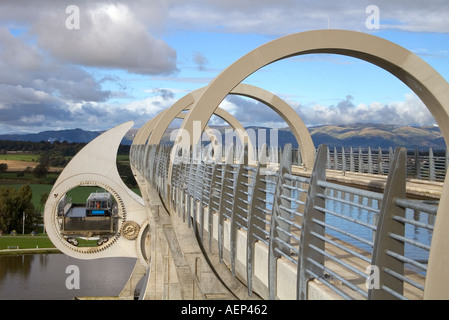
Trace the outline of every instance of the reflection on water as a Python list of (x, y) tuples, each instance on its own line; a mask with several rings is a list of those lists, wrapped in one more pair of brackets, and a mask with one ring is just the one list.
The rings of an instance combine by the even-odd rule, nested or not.
[[(116, 296), (120, 293), (127, 281), (137, 260), (133, 258), (109, 258), (90, 260), (81, 260), (72, 258), (63, 254), (31, 254), (29, 255), (7, 256), (0, 256), (0, 299), (5, 300), (33, 299), (46, 300), (60, 300), (72, 299), (77, 296)], [(72, 273), (66, 273), (66, 268), (71, 265), (78, 266), (80, 273), (80, 289), (66, 289), (66, 280)]]

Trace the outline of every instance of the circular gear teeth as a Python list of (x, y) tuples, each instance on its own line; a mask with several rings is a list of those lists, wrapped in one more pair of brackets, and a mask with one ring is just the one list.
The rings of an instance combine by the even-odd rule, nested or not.
[[(128, 241), (123, 234), (130, 238), (135, 237), (134, 242), (138, 239), (143, 223), (147, 217), (144, 200), (126, 186), (118, 172), (116, 154), (124, 135), (133, 127), (134, 122), (128, 121), (105, 132), (85, 146), (67, 165), (59, 176), (46, 202), (44, 214), (44, 221), (49, 238), (62, 253), (81, 259), (92, 259), (108, 257), (138, 257), (142, 248)], [(74, 242), (66, 238), (71, 235), (62, 230), (62, 217), (58, 215), (59, 205), (63, 197), (72, 189), (85, 186), (100, 188), (109, 193), (115, 200), (117, 211), (114, 216), (112, 229), (104, 234), (99, 233), (109, 239), (102, 238), (92, 247), (75, 246)], [(122, 225), (131, 217), (138, 227), (122, 229)], [(82, 234), (87, 234), (85, 229)]]
[[(120, 237), (120, 231), (114, 236), (109, 238), (108, 241), (97, 247), (78, 247), (64, 238), (59, 229), (55, 220), (53, 220), (53, 225), (61, 243), (62, 243), (67, 247), (72, 250), (80, 253), (91, 254), (100, 252), (105, 250), (112, 246)], [(119, 207), (119, 215), (122, 225), (127, 222), (125, 217), (127, 216), (125, 207), (124, 203), (117, 192), (106, 185), (95, 181), (89, 181), (88, 184), (91, 185), (95, 185), (104, 189), (110, 193), (116, 200)], [(53, 219), (55, 219), (57, 214), (57, 205), (61, 198), (68, 192), (75, 187), (77, 187), (80, 185), (75, 185), (75, 186), (66, 190), (58, 194), (58, 198), (53, 209)], [(119, 231), (123, 228), (118, 228)], [(137, 238), (138, 230), (136, 236)], [(85, 181), (82, 182), (85, 183)]]
[(129, 240), (134, 240), (138, 237), (140, 229), (140, 227), (136, 222), (132, 221), (127, 221), (122, 224), (121, 230), (120, 232), (122, 236)]

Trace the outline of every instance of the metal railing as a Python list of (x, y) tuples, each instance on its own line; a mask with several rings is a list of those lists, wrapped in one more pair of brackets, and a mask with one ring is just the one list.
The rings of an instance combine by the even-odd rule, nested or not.
[[(390, 166), (393, 159), (393, 148), (385, 149), (380, 148), (342, 147), (340, 148), (334, 147), (328, 149), (327, 156), (327, 169), (335, 170), (343, 172), (351, 172), (373, 174), (388, 175)], [(446, 148), (444, 152), (440, 150), (436, 156), (432, 148), (425, 150), (407, 150), (407, 177), (432, 181), (444, 181), (447, 170), (449, 166), (449, 153)], [(280, 158), (281, 152), (279, 148), (270, 148), (267, 153), (267, 161), (273, 163), (278, 163)], [(294, 148), (292, 151), (292, 165), (302, 166), (302, 161), (299, 149)], [(261, 148), (259, 147), (253, 150), (255, 157), (261, 156)]]
[[(313, 281), (326, 285), (339, 297), (345, 299), (422, 299), (431, 239), (438, 203), (407, 199), (405, 192), (408, 159), (405, 148), (397, 148), (393, 154), (388, 154), (388, 168), (385, 168), (386, 159), (378, 171), (389, 175), (384, 193), (373, 192), (326, 181), (326, 170), (338, 156), (338, 151), (333, 159), (326, 146), (320, 146), (310, 178), (295, 176), (291, 170), (295, 152), (288, 144), (279, 156), (280, 164), (276, 169), (260, 161), (249, 166), (246, 155), (240, 163), (235, 161), (231, 152), (224, 161), (210, 162), (204, 161), (193, 152), (183, 155), (175, 154), (173, 161), (171, 187), (167, 193), (167, 180), (171, 148), (161, 146), (133, 147), (131, 159), (133, 164), (160, 193), (162, 198), (203, 238), (203, 231), (208, 230), (208, 242), (211, 247), (213, 227), (218, 229), (218, 245), (220, 260), (225, 261), (224, 251), (228, 246), (230, 271), (236, 276), (236, 264), (242, 262), (236, 260), (236, 242), (237, 232), (246, 232), (246, 283), (248, 291), (252, 293), (255, 264), (253, 247), (257, 242), (268, 247), (268, 263), (267, 295), (271, 300), (280, 297), (277, 280), (279, 262), (286, 263), (296, 268), (296, 299), (307, 299), (309, 283)], [(349, 163), (349, 168), (359, 168), (353, 163)], [(339, 159), (347, 160), (344, 152)]]

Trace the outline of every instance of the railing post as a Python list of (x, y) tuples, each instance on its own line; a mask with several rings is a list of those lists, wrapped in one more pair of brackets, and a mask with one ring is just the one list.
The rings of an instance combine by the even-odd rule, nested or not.
[[(291, 173), (291, 144), (286, 144), (281, 159), (278, 173), (276, 179), (275, 195), (274, 196), (270, 229), (269, 250), (269, 296), (271, 300), (276, 298), (277, 260), (280, 256), (280, 254), (277, 250), (284, 252), (290, 252), (289, 248), (277, 242), (276, 238), (281, 238), (284, 242), (289, 243), (291, 237), (285, 234), (289, 233), (290, 225), (277, 218), (280, 216), (284, 219), (291, 220), (290, 215), (287, 215), (279, 208), (281, 204), (287, 208), (289, 205), (288, 201), (281, 198), (284, 180), (284, 174)], [(286, 232), (278, 232), (278, 227), (284, 231)], [(289, 188), (288, 190), (289, 194), (291, 192)], [(287, 197), (291, 197), (288, 193)]]
[(326, 161), (327, 145), (320, 145), (318, 151), (313, 170), (310, 179), (309, 186), (303, 219), (300, 238), (299, 259), (297, 274), (297, 299), (303, 300), (307, 299), (307, 291), (308, 281), (314, 277), (313, 274), (322, 276), (323, 272), (321, 268), (310, 262), (311, 259), (320, 265), (324, 265), (324, 256), (312, 248), (312, 246), (316, 248), (324, 251), (325, 242), (313, 235), (317, 234), (324, 237), (325, 231), (323, 226), (313, 221), (319, 221), (324, 222), (325, 217), (324, 213), (315, 209), (316, 206), (324, 207), (325, 200), (317, 195), (325, 193), (324, 188), (318, 185), (318, 181), (325, 181), (326, 177)]
[(373, 173), (372, 156), (371, 147), (368, 147), (368, 173), (371, 174)]
[(430, 181), (434, 181), (436, 180), (435, 167), (435, 161), (433, 153), (433, 150), (430, 146), (429, 151), (428, 161), (429, 163), (429, 179)]
[(234, 174), (232, 166), (231, 166), (234, 162), (234, 157), (233, 146), (230, 146), (227, 156), (226, 162), (223, 167), (222, 177), (221, 181), (220, 198), (219, 208), (218, 215), (218, 240), (219, 258), (221, 262), (223, 262), (224, 240), (224, 226), (225, 214), (226, 208), (233, 204), (233, 198), (229, 195), (229, 191), (230, 187), (234, 185)]
[(154, 145), (152, 146), (151, 147), (151, 153), (150, 160), (151, 164), (150, 169), (150, 181), (152, 185), (156, 188), (156, 179), (157, 175), (156, 174), (157, 170), (158, 154), (158, 145)]
[[(211, 177), (209, 197), (208, 206), (208, 227), (209, 237), (208, 241), (209, 245), (209, 250), (212, 251), (213, 226), (213, 217), (214, 209), (216, 201), (215, 200), (219, 195), (217, 191), (218, 187), (221, 183), (222, 176), (217, 173), (220, 166), (222, 166), (222, 158), (219, 156), (218, 160), (216, 156), (216, 161), (212, 164), (211, 173)], [(217, 210), (218, 212), (218, 207)]]
[(396, 297), (387, 291), (391, 290), (399, 294), (403, 294), (403, 282), (396, 277), (391, 276), (390, 273), (393, 272), (400, 275), (404, 275), (404, 263), (393, 256), (391, 252), (401, 255), (404, 255), (404, 243), (391, 237), (390, 234), (398, 235), (403, 237), (405, 232), (404, 223), (394, 218), (399, 217), (405, 218), (405, 209), (396, 205), (394, 201), (398, 198), (405, 198), (406, 194), (406, 149), (397, 147), (395, 151), (395, 155), (392, 163), (390, 167), (390, 173), (388, 177), (380, 212), (379, 217), (374, 244), (372, 260), (372, 265), (377, 267), (379, 271), (379, 288), (371, 287), (368, 291), (368, 299), (391, 299)]
[(350, 172), (355, 172), (354, 158), (353, 149), (354, 148), (350, 147)]
[[(244, 201), (242, 201), (241, 196), (245, 191), (242, 190), (244, 187), (243, 181), (244, 183), (245, 178), (243, 174), (244, 171), (243, 166), (248, 163), (248, 147), (246, 143), (243, 152), (243, 161), (239, 163), (234, 176), (233, 203), (231, 213), (230, 247), (230, 251), (231, 269), (233, 275), (235, 276), (235, 265), (236, 247), (237, 229), (239, 228), (237, 222), (243, 222), (238, 218), (237, 212), (241, 212), (246, 205)], [(246, 192), (248, 190), (246, 187)]]
[(449, 170), (449, 152), (447, 147), (445, 150), (445, 172), (446, 174)]
[(338, 156), (337, 149), (338, 148), (334, 147), (334, 168), (332, 169), (337, 170), (338, 170)]
[[(187, 211), (186, 209), (188, 226), (190, 229), (191, 221), (190, 216), (191, 218), (192, 203), (191, 199), (193, 192), (192, 194), (193, 187), (194, 189), (193, 183), (194, 185), (195, 178), (194, 176), (196, 171), (194, 155), (194, 149), (192, 149), (190, 155), (190, 162), (188, 179), (187, 188), (187, 207)], [(183, 222), (185, 222), (185, 215), (183, 218)]]
[[(185, 149), (181, 152), (183, 152), (182, 157), (183, 157), (182, 166), (181, 171), (182, 169), (182, 175), (181, 186), (179, 192), (179, 203), (181, 210), (180, 214), (181, 214), (184, 223), (185, 222), (186, 202), (186, 198), (188, 183), (190, 163), (190, 152)], [(178, 215), (179, 217), (179, 212)]]
[(358, 150), (358, 158), (359, 168), (358, 172), (361, 173), (363, 173), (363, 160), (361, 147), (359, 147)]
[(384, 173), (383, 168), (383, 164), (382, 151), (381, 147), (378, 147), (378, 174), (383, 175)]
[[(193, 226), (196, 233), (197, 231), (197, 225), (199, 213), (198, 206), (202, 207), (202, 190), (204, 186), (204, 164), (202, 163), (201, 152), (201, 144), (199, 147), (199, 155), (195, 162), (197, 162), (196, 167), (195, 177), (193, 191)], [(202, 227), (202, 220), (199, 225)]]
[[(389, 149), (388, 165), (388, 167), (387, 165), (388, 169), (388, 171), (390, 167), (394, 157), (393, 149), (391, 146)], [(389, 175), (389, 170), (388, 173)]]
[(213, 172), (214, 165), (212, 161), (206, 161), (206, 158), (202, 166), (204, 166), (203, 173), (203, 184), (201, 187), (201, 197), (199, 210), (199, 221), (200, 219), (199, 236), (202, 242), (203, 241), (204, 223), (204, 212), (205, 206), (207, 206), (209, 202), (211, 194), (212, 180), (212, 176), (208, 179), (208, 171)]
[(265, 196), (263, 191), (266, 187), (266, 183), (260, 180), (262, 176), (261, 173), (267, 163), (266, 159), (267, 149), (265, 144), (259, 149), (259, 157), (257, 162), (257, 166), (254, 178), (251, 182), (252, 195), (249, 207), (248, 220), (247, 245), (247, 280), (248, 294), (251, 295), (252, 291), (252, 281), (254, 269), (254, 246), (258, 239), (264, 239), (265, 235), (262, 230), (266, 229), (264, 221), (265, 214), (262, 210), (258, 209), (264, 207), (265, 205), (262, 200)]
[(174, 157), (169, 161), (173, 161), (173, 167), (171, 179), (170, 184), (171, 185), (170, 192), (171, 193), (170, 197), (173, 203), (172, 207), (179, 215), (179, 198), (180, 190), (182, 187), (182, 182), (184, 174), (183, 167), (183, 159), (184, 155), (178, 153), (180, 152), (171, 150), (170, 154)]
[(418, 148), (415, 148), (415, 178), (417, 179), (421, 179), (421, 170), (419, 154)]
[(342, 169), (341, 169), (343, 173), (344, 174), (346, 170), (346, 161), (345, 150), (343, 146), (342, 148), (342, 161), (341, 159), (342, 165)]
[(157, 145), (156, 148), (156, 160), (153, 183), (155, 184), (156, 189), (158, 192), (159, 194), (159, 183), (160, 169), (161, 155), (160, 151), (161, 147), (161, 145)]

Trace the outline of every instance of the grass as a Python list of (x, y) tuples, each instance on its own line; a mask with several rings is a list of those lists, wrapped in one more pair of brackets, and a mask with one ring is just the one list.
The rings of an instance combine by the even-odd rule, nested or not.
[(47, 177), (39, 178), (36, 177), (33, 172), (5, 172), (0, 174), (0, 185), (11, 185), (18, 184), (22, 185), (27, 184), (53, 184), (56, 180), (60, 173), (50, 173), (45, 176)]
[(54, 244), (50, 240), (47, 235), (41, 235), (36, 236), (26, 235), (18, 235), (14, 236), (10, 235), (6, 235), (0, 236), (0, 250), (6, 249), (10, 246), (17, 246), (21, 249), (47, 248), (55, 248)]
[(99, 187), (77, 187), (67, 192), (67, 197), (71, 198), (73, 203), (85, 203), (90, 194), (97, 191), (101, 192), (105, 192)]
[[(18, 189), (23, 185), (29, 184), (31, 186), (33, 194), (32, 203), (37, 210), (43, 210), (43, 207), (40, 202), (42, 193), (46, 193), (50, 194), (52, 188), (60, 173), (58, 172), (51, 172), (43, 178), (36, 178), (33, 172), (25, 171), (8, 171), (0, 174), (0, 186), (13, 187)], [(88, 197), (90, 193), (94, 192), (101, 189), (100, 187), (78, 187), (69, 191), (68, 196), (71, 197), (74, 203), (84, 203)], [(36, 154), (8, 154), (4, 155), (0, 155), (0, 160), (7, 160), (32, 161), (38, 161), (40, 155)], [(126, 154), (117, 156), (118, 161), (125, 164), (129, 164), (129, 155)], [(141, 195), (139, 188), (131, 188), (136, 194)]]
[(129, 154), (118, 154), (117, 157), (117, 161), (120, 162), (129, 163), (130, 159), (129, 158)]
[[(68, 192), (67, 196), (71, 198), (73, 203), (85, 203), (90, 193), (101, 190), (101, 187), (76, 187)], [(44, 193), (50, 194), (51, 189), (53, 188), (53, 184), (30, 184), (32, 191), (32, 202), (34, 206), (37, 210), (41, 209), (43, 212), (43, 207), (40, 203), (41, 195)], [(8, 187), (13, 187), (19, 189), (23, 184), (13, 184), (11, 185), (5, 185)], [(131, 188), (136, 194), (141, 195), (139, 188)], [(4, 185), (0, 182), (0, 187)]]
[(78, 243), (79, 241), (78, 247), (97, 247), (97, 240), (92, 240), (82, 239), (78, 238)]
[[(0, 236), (0, 250), (4, 250), (10, 247), (14, 247), (14, 249), (26, 249), (49, 248), (56, 248), (47, 235), (41, 234), (35, 236), (19, 234), (15, 236), (11, 235), (6, 235)], [(97, 247), (97, 240), (79, 239), (79, 247)]]
[(0, 156), (0, 161), (3, 160), (19, 161), (38, 162), (40, 157), (40, 155), (38, 154), (3, 154), (1, 155)]

